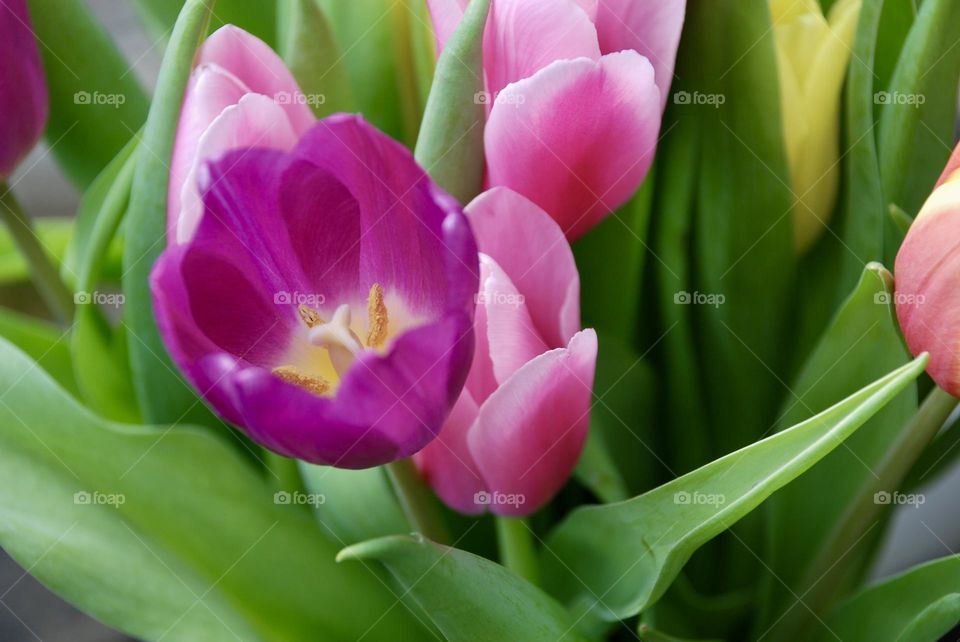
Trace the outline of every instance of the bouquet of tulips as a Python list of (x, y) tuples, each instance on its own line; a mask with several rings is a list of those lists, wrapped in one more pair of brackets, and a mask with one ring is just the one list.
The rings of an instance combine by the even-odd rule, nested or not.
[[(400, 641), (811, 640), (932, 642), (953, 639), (960, 619), (960, 559), (948, 554), (882, 579), (873, 571), (893, 514), (916, 510), (929, 486), (960, 461), (960, 153), (953, 155), (960, 56), (960, 2), (942, 0), (127, 0), (164, 53), (154, 90), (147, 92), (83, 0), (0, 0), (0, 297), (0, 546), (30, 574), (89, 615), (137, 639), (218, 642)], [(84, 194), (74, 218), (58, 219), (25, 209), (15, 197), (27, 155), (42, 138), (61, 172)]]

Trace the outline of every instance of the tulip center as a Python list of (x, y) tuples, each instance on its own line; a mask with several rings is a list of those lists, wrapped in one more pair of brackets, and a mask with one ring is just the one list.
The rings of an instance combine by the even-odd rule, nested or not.
[(352, 312), (349, 304), (341, 304), (335, 310), (330, 320), (324, 320), (318, 311), (302, 304), (297, 307), (300, 318), (308, 330), (308, 340), (311, 345), (326, 350), (336, 376), (333, 381), (320, 375), (312, 373), (293, 365), (285, 365), (274, 368), (272, 373), (285, 381), (298, 386), (318, 395), (324, 395), (332, 392), (336, 383), (345, 375), (358, 355), (366, 349), (378, 349), (383, 347), (388, 337), (388, 314), (382, 286), (375, 283), (371, 288), (367, 302), (367, 333), (365, 345), (352, 328)]

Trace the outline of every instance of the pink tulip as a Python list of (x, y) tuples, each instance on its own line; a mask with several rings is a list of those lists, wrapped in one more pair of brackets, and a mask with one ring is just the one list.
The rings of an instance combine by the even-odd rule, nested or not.
[(36, 144), (42, 135), (48, 115), (49, 99), (41, 60), (25, 0), (3, 0), (0, 10), (0, 85), (0, 112), (3, 116), (0, 122), (0, 182), (5, 181), (17, 166)]
[(184, 243), (191, 239), (197, 228), (203, 209), (197, 186), (197, 174), (205, 161), (237, 148), (263, 148), (290, 151), (316, 121), (304, 95), (284, 63), (267, 44), (241, 29), (228, 25), (212, 34), (201, 47), (196, 68), (191, 76), (186, 93), (172, 159), (168, 197), (168, 238), (170, 243)]
[[(581, 236), (632, 196), (648, 172), (656, 146), (662, 111), (670, 85), (685, 9), (685, 0), (493, 0), (484, 39), (484, 63), (487, 94), (480, 97), (489, 104), (485, 138), (488, 186), (505, 186), (519, 192), (551, 214), (571, 241)], [(439, 46), (443, 46), (462, 17), (469, 0), (428, 0)]]
[(927, 372), (940, 387), (956, 396), (960, 396), (960, 299), (957, 295), (957, 283), (960, 278), (960, 254), (956, 251), (960, 243), (960, 146), (958, 146), (933, 191), (914, 221), (897, 255), (895, 265), (895, 302), (898, 321), (909, 348), (914, 355), (927, 351), (930, 355)]
[(464, 513), (474, 514), (489, 510), (500, 515), (526, 515), (544, 505), (566, 482), (580, 455), (588, 429), (597, 347), (597, 336), (593, 329), (580, 330), (579, 305), (579, 278), (570, 248), (559, 227), (540, 207), (507, 188), (495, 188), (479, 196), (466, 209), (481, 251), (481, 275), (476, 311), (476, 352), (465, 388), (438, 438), (414, 457), (422, 473), (445, 503)]

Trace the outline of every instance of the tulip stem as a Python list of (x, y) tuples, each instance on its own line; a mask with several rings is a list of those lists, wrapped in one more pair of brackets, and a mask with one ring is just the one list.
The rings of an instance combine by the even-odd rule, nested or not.
[(15, 244), (27, 262), (33, 282), (53, 315), (57, 320), (65, 324), (72, 320), (74, 306), (73, 297), (61, 279), (56, 267), (42, 246), (33, 228), (31, 221), (18, 202), (9, 187), (5, 183), (0, 183), (0, 217), (6, 225)]
[(539, 570), (532, 538), (533, 534), (525, 519), (496, 516), (496, 528), (500, 554), (501, 564), (519, 576), (535, 585), (539, 585)]
[(411, 459), (404, 459), (387, 464), (386, 469), (407, 520), (412, 528), (437, 543), (448, 544), (450, 539), (436, 499), (417, 471)]

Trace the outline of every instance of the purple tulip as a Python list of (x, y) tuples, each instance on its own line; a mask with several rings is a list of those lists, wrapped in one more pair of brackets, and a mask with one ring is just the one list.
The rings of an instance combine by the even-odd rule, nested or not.
[(0, 112), (3, 116), (0, 126), (0, 181), (6, 180), (16, 167), (37, 143), (43, 132), (48, 114), (48, 95), (41, 61), (25, 0), (2, 0), (0, 11), (0, 86)]
[(219, 414), (271, 451), (308, 461), (348, 468), (372, 467), (416, 453), (437, 435), (464, 385), (473, 353), (473, 297), (478, 287), (478, 255), (471, 229), (460, 207), (432, 183), (407, 150), (355, 116), (339, 115), (317, 122), (290, 151), (258, 148), (235, 149), (205, 163), (198, 179), (205, 210), (191, 241), (169, 246), (156, 264), (150, 281), (160, 330), (171, 355), (193, 385)]

